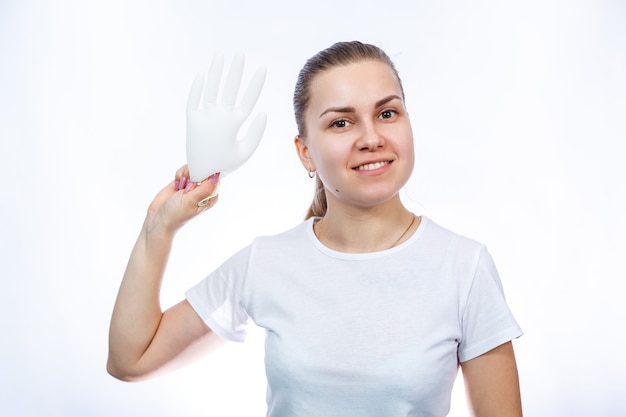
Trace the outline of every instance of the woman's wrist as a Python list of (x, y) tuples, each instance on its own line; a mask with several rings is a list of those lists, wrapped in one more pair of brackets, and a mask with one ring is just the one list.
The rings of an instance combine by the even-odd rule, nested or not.
[(171, 244), (179, 227), (175, 227), (166, 224), (162, 221), (159, 221), (152, 216), (148, 215), (145, 220), (142, 230), (142, 234), (147, 242), (162, 243)]

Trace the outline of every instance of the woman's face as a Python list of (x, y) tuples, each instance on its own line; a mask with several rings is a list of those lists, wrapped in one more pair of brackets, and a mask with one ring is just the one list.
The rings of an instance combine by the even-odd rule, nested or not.
[(395, 196), (408, 180), (414, 165), (413, 137), (409, 118), (403, 102), (401, 87), (392, 69), (385, 63), (370, 60), (330, 69), (318, 74), (311, 83), (311, 99), (305, 114), (306, 138), (295, 140), (299, 155), (305, 167), (315, 169), (325, 186), (329, 207), (335, 203), (345, 204), (366, 208), (385, 202)]

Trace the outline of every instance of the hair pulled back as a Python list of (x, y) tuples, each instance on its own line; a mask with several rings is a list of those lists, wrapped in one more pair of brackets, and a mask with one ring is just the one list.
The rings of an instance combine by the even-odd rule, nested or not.
[[(296, 123), (300, 139), (306, 142), (306, 126), (304, 120), (304, 115), (310, 102), (311, 94), (310, 87), (314, 78), (323, 71), (336, 67), (366, 61), (377, 61), (387, 64), (393, 71), (398, 81), (404, 100), (404, 93), (401, 81), (395, 66), (389, 57), (383, 50), (376, 46), (355, 41), (337, 42), (328, 48), (321, 51), (306, 61), (298, 76), (294, 92), (293, 103)], [(317, 175), (316, 186), (313, 201), (306, 215), (305, 219), (312, 217), (322, 217), (326, 214), (327, 203), (324, 185)]]

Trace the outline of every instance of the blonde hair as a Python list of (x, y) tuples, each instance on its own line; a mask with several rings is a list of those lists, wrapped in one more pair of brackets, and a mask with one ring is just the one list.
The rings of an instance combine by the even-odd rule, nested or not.
[[(307, 60), (300, 72), (296, 83), (293, 100), (294, 111), (298, 132), (300, 139), (306, 141), (306, 126), (304, 122), (304, 114), (309, 104), (311, 96), (310, 85), (315, 76), (322, 72), (331, 68), (369, 60), (379, 61), (390, 66), (398, 81), (404, 100), (404, 93), (401, 81), (395, 66), (389, 57), (383, 50), (376, 46), (355, 41), (336, 43)], [(318, 176), (316, 180), (316, 185), (313, 200), (307, 212), (305, 219), (312, 217), (322, 217), (326, 214), (327, 203), (324, 185)]]

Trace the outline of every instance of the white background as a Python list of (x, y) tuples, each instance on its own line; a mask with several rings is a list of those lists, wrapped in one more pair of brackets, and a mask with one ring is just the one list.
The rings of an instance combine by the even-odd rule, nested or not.
[[(219, 206), (187, 226), (178, 236), (163, 289), (165, 307), (181, 299), (183, 291), (256, 235), (280, 232), (302, 220), (314, 185), (298, 162), (291, 142), (296, 132), (290, 103), (296, 76), (305, 59), (336, 41), (357, 39), (379, 45), (393, 57), (403, 79), (416, 140), (416, 170), (402, 197), (409, 207), (458, 232), (486, 243), (500, 270), (508, 301), (526, 334), (515, 342), (526, 416), (626, 416), (626, 311), (624, 295), (626, 240), (625, 144), (626, 134), (626, 3), (618, 0), (584, 1), (531, 0), (522, 2), (490, 1), (251, 1), (4, 1), (0, 1), (0, 170), (3, 186), (0, 208), (0, 250), (2, 286), (0, 290), (0, 414), (10, 416), (263, 416), (265, 391), (262, 358), (262, 334), (255, 334), (249, 344), (228, 346), (191, 367), (153, 381), (135, 384), (121, 383), (105, 373), (108, 323), (116, 292), (148, 203), (184, 162), (185, 102), (195, 72), (207, 68), (214, 53), (247, 53), (246, 77), (260, 63), (269, 68), (265, 89), (256, 109), (268, 113), (269, 121), (262, 143), (247, 165), (223, 180)], [(456, 386), (451, 416), (466, 416), (462, 387)]]

